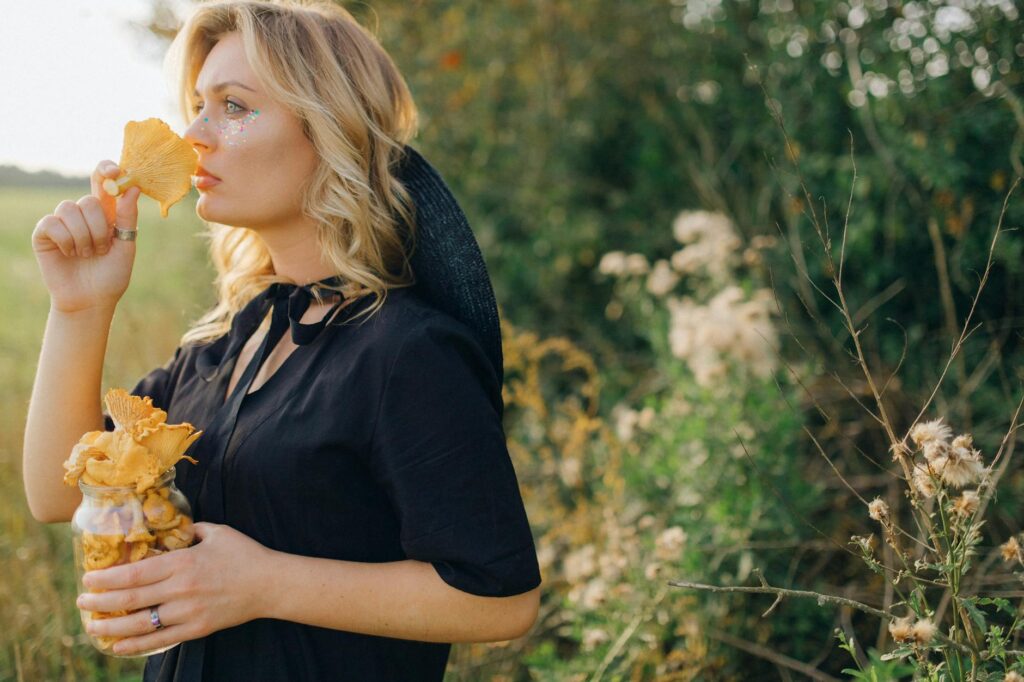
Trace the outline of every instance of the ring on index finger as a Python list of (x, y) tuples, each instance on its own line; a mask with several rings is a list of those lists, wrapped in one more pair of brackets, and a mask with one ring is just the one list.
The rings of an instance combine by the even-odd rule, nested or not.
[(124, 241), (135, 241), (137, 238), (137, 229), (124, 229), (114, 226), (115, 238)]

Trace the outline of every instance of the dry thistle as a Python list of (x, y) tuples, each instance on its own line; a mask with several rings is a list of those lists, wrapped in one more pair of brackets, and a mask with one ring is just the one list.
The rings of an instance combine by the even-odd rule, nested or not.
[(978, 509), (980, 500), (976, 490), (965, 490), (959, 497), (954, 500), (952, 507), (953, 514), (963, 517), (967, 517), (973, 515)]
[(1015, 561), (1024, 562), (1024, 557), (1021, 552), (1021, 547), (1015, 535), (1000, 546), (1001, 555), (1005, 562), (1010, 562)]
[(889, 507), (881, 498), (877, 497), (868, 504), (869, 514), (870, 518), (883, 524), (887, 524), (889, 520)]
[(939, 475), (943, 482), (953, 487), (959, 488), (977, 481), (984, 474), (985, 469), (981, 461), (981, 451), (963, 447), (949, 447), (945, 454), (930, 461), (932, 467)]
[(944, 458), (948, 455), (950, 448), (948, 441), (936, 440), (930, 440), (924, 444), (922, 450), (926, 461), (933, 464), (938, 460)]
[(912, 629), (912, 636), (916, 643), (921, 645), (928, 644), (934, 636), (936, 631), (936, 626), (930, 619), (921, 619), (916, 622)]
[(911, 459), (913, 455), (913, 451), (902, 441), (901, 442), (895, 443), (890, 446), (890, 450), (892, 454), (892, 461), (897, 462), (901, 459)]
[(914, 637), (913, 616), (908, 616), (904, 618), (898, 618), (890, 623), (888, 629), (893, 638), (898, 642), (906, 642)]
[(937, 491), (934, 480), (927, 465), (915, 464), (912, 482), (914, 486), (923, 497), (928, 498), (934, 497)]
[(950, 427), (942, 423), (942, 417), (935, 420), (918, 424), (914, 426), (910, 433), (910, 437), (918, 447), (924, 447), (927, 443), (948, 441), (952, 435), (952, 431)]
[(877, 545), (877, 540), (874, 534), (871, 534), (867, 536), (857, 536), (855, 535), (850, 537), (850, 542), (855, 545), (866, 555), (872, 555)]
[(1008, 671), (1004, 677), (1004, 682), (1024, 682), (1024, 677), (1015, 671)]

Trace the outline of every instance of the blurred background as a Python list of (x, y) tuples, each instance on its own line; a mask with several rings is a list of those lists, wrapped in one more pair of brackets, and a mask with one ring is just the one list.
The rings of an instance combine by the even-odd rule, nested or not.
[[(771, 585), (843, 595), (885, 609), (895, 597), (850, 547), (850, 538), (877, 530), (843, 479), (866, 500), (879, 495), (899, 504), (901, 484), (865, 373), (854, 358), (858, 344), (897, 427), (908, 428), (934, 391), (926, 413), (972, 435), (985, 457), (1015, 443), (1014, 410), (1022, 395), (1021, 201), (1009, 191), (1024, 169), (1024, 42), (1019, 5), (1009, 0), (853, 0), (833, 3), (795, 0), (370, 0), (341, 3), (375, 33), (408, 79), (423, 120), (414, 144), (450, 183), (481, 243), (501, 308), (506, 359), (506, 432), (538, 547), (545, 589), (540, 618), (528, 637), (509, 643), (454, 646), (449, 680), (838, 680), (853, 661), (837, 645), (836, 628), (858, 639), (862, 664), (871, 650), (882, 679), (900, 679), (897, 668), (876, 658), (891, 647), (885, 622), (848, 609), (788, 598), (765, 617), (773, 596), (696, 592), (668, 584), (675, 579), (726, 585), (758, 585), (758, 571)], [(22, 433), (48, 302), (29, 244), (34, 224), (60, 202), (89, 192), (87, 174), (99, 159), (118, 159), (124, 122), (158, 115), (181, 133), (160, 61), (191, 2), (147, 1), (51, 2), (12, 4), (0, 26), (0, 125), (7, 133), (0, 147), (0, 286), (6, 320), (0, 338), (0, 587), (0, 680), (138, 680), (142, 663), (105, 658), (85, 643), (77, 613), (69, 527), (40, 525), (27, 513), (20, 473)], [(191, 195), (161, 220), (153, 203), (143, 198), (139, 263), (111, 333), (103, 387), (128, 386), (170, 356), (182, 332), (213, 302), (212, 277)], [(1012, 586), (1015, 578), (989, 559), (1008, 535), (1020, 531), (1021, 473), (1013, 457), (985, 525), (983, 585)], [(844, 313), (831, 277), (841, 258)], [(949, 353), (966, 324), (971, 331), (955, 359)], [(992, 245), (1004, 203), (1003, 231)]]

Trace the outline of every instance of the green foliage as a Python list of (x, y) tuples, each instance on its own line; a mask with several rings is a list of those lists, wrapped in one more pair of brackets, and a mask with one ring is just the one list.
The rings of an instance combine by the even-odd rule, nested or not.
[(885, 660), (876, 649), (872, 649), (867, 652), (868, 658), (867, 667), (861, 667), (856, 647), (856, 641), (847, 637), (843, 630), (837, 629), (836, 636), (840, 643), (839, 648), (848, 652), (853, 659), (858, 662), (858, 669), (846, 668), (841, 671), (853, 679), (863, 682), (896, 682), (914, 673), (914, 667), (893, 659)]

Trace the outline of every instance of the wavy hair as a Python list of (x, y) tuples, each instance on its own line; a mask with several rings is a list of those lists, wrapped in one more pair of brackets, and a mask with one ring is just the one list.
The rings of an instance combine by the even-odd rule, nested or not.
[[(318, 167), (303, 189), (302, 211), (317, 222), (316, 238), (324, 257), (345, 280), (337, 289), (348, 298), (372, 295), (376, 299), (357, 316), (371, 316), (383, 305), (388, 289), (410, 286), (415, 282), (409, 260), (415, 239), (415, 209), (410, 195), (394, 173), (401, 162), (405, 145), (416, 133), (418, 113), (405, 80), (375, 37), (346, 10), (331, 2), (303, 0), (274, 0), (266, 1), (220, 1), (199, 5), (174, 39), (164, 64), (176, 71), (179, 104), (186, 121), (191, 121), (196, 81), (205, 60), (221, 37), (236, 32), (241, 36), (247, 58), (271, 96), (298, 117), (319, 158)], [(181, 344), (211, 341), (229, 332), (232, 317), (270, 283), (292, 281), (275, 273), (269, 251), (259, 234), (247, 228), (208, 223), (211, 260), (216, 270), (217, 303), (182, 336)]]

